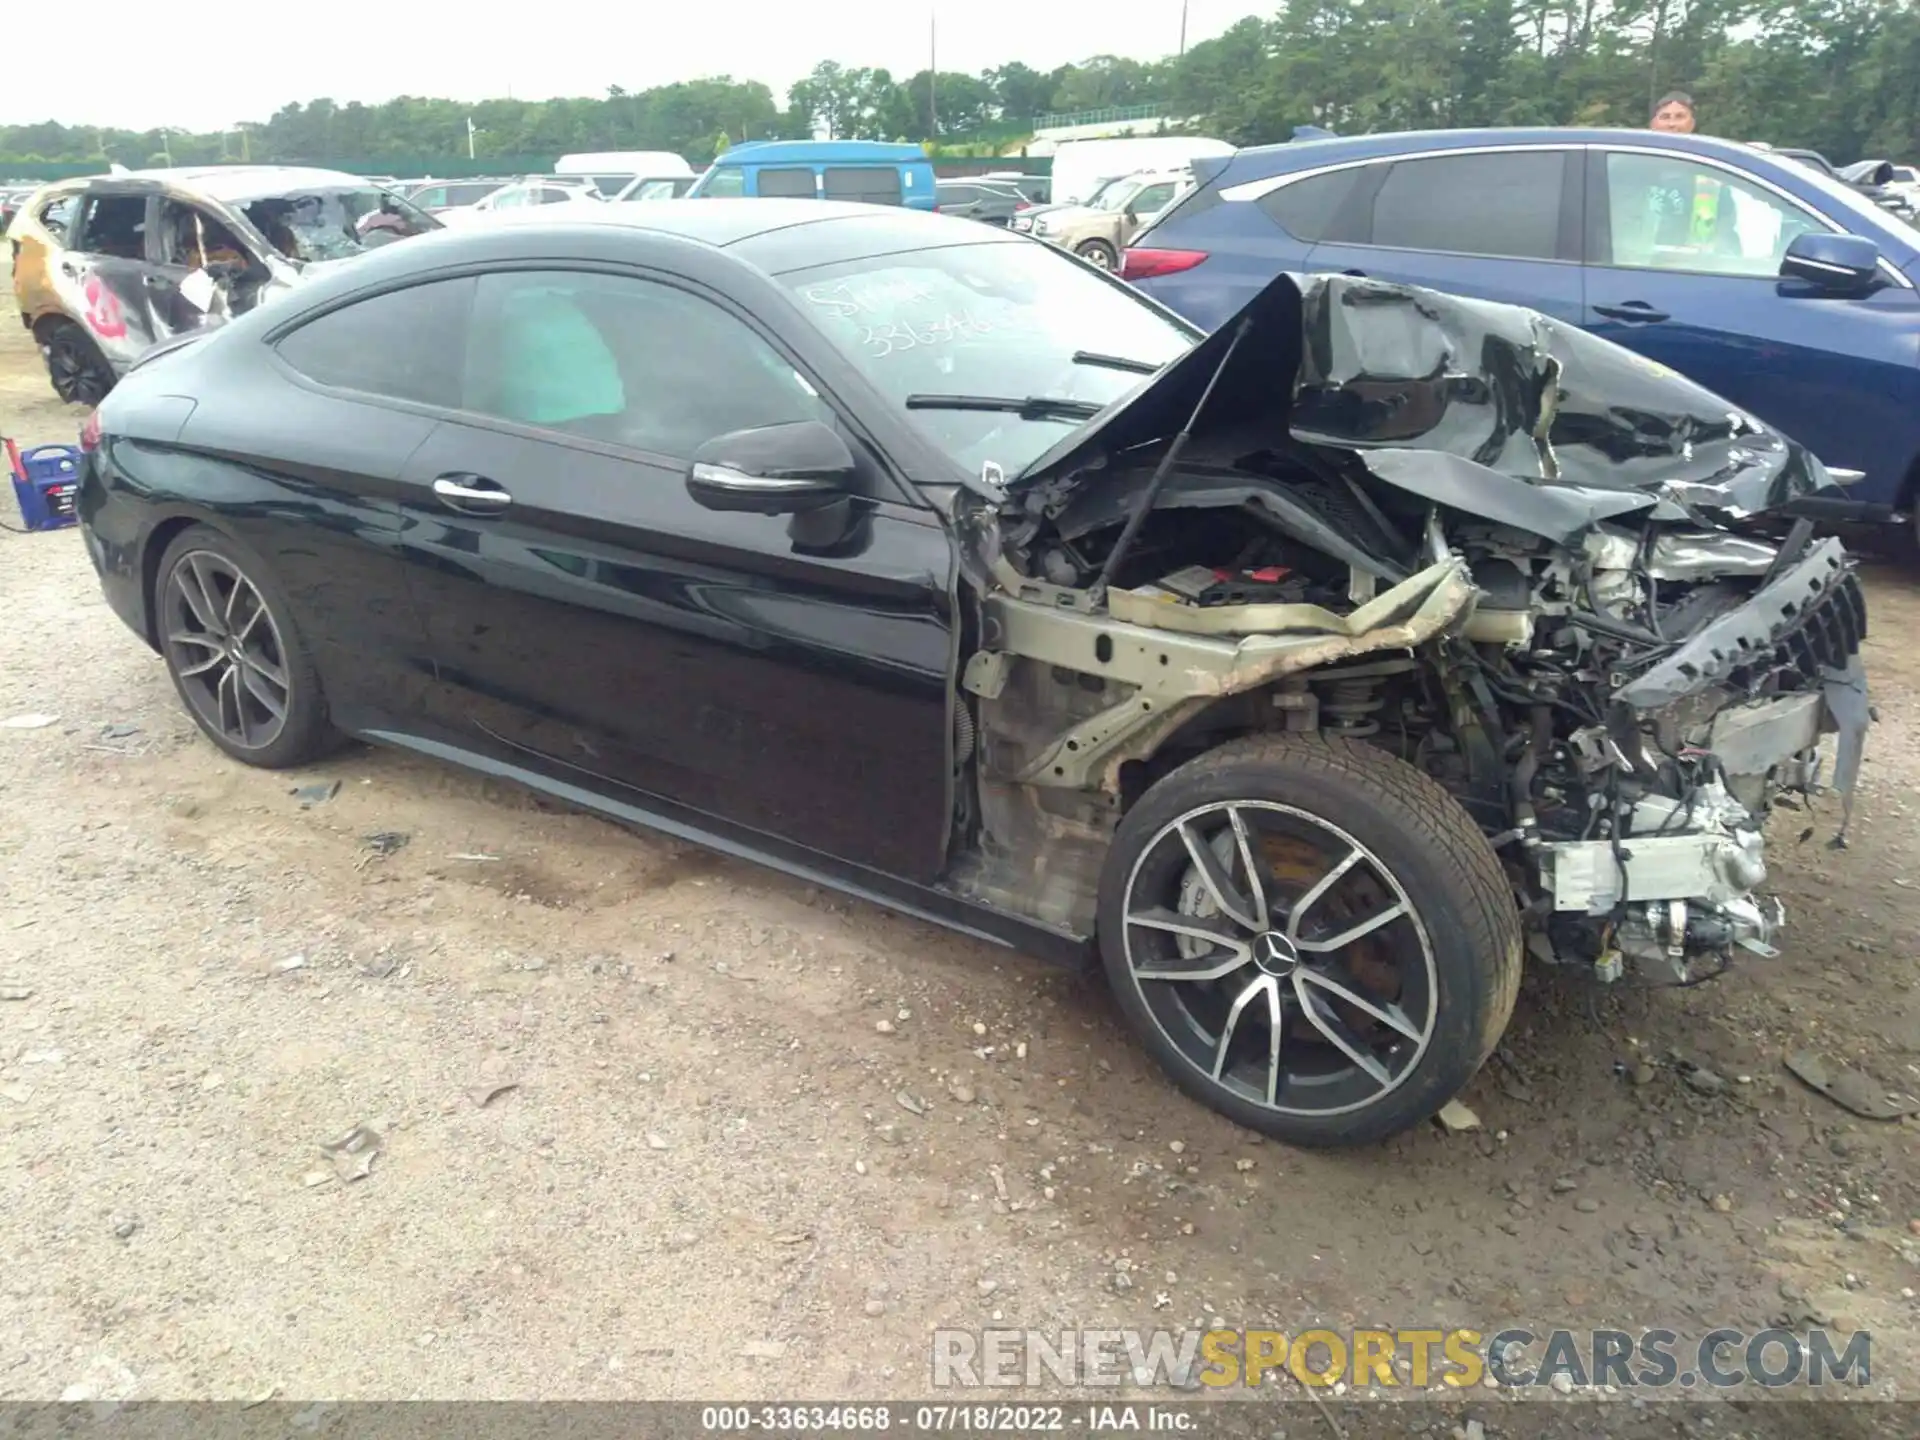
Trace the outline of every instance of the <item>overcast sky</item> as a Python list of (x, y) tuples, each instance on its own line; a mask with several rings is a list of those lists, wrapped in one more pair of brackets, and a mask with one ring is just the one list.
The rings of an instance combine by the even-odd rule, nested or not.
[[(1016, 58), (1042, 70), (1104, 52), (1146, 60), (1175, 52), (1179, 42), (1182, 0), (1126, 0), (1106, 8), (1074, 0), (888, 0), (739, 0), (717, 4), (610, 5), (604, 0), (543, 0), (529, 7), (478, 0), (360, 0), (356, 3), (180, 10), (141, 0), (87, 0), (84, 19), (97, 40), (45, 63), (14, 63), (0, 89), (0, 121), (23, 124), (45, 120), (143, 129), (166, 124), (202, 132), (266, 118), (287, 102), (321, 97), (375, 104), (400, 94), (465, 98), (602, 95), (610, 84), (633, 90), (714, 74), (764, 81), (782, 101), (786, 88), (821, 59), (888, 68), (901, 79), (927, 64), (930, 16), (936, 13), (939, 68), (972, 73)], [(1277, 10), (1279, 0), (1187, 0), (1188, 44), (1217, 35), (1243, 15)], [(239, 41), (234, 26), (254, 33)]]

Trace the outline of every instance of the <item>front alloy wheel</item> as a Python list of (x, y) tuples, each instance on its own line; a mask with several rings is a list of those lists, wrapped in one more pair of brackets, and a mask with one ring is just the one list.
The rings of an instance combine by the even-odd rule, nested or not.
[(54, 325), (44, 344), (44, 355), (51, 385), (62, 402), (90, 406), (98, 406), (115, 384), (115, 377), (107, 360), (90, 338), (73, 322), (62, 322)]
[(1512, 1008), (1521, 948), (1517, 913), (1496, 859), (1466, 812), (1427, 778), (1381, 750), (1306, 737), (1238, 741), (1175, 771), (1146, 793), (1120, 826), (1102, 885), (1101, 944), (1110, 980), (1135, 1029), (1184, 1089), (1244, 1124), (1301, 1144), (1345, 1143), (1381, 1138), (1429, 1116), (1461, 1087), (1490, 1051)]

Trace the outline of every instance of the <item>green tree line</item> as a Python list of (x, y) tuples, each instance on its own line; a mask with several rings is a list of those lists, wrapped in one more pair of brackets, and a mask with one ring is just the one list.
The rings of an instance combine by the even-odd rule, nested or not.
[(902, 139), (987, 148), (1016, 145), (1042, 113), (1145, 104), (1161, 104), (1184, 125), (1245, 145), (1279, 140), (1304, 122), (1346, 133), (1466, 125), (1643, 123), (1659, 94), (1678, 87), (1695, 95), (1703, 130), (1729, 137), (1817, 147), (1836, 160), (1920, 155), (1920, 0), (1288, 0), (1276, 15), (1249, 18), (1183, 54), (1147, 63), (1108, 55), (1042, 72), (1015, 60), (975, 75), (924, 71), (897, 80), (888, 70), (823, 61), (779, 103), (766, 84), (719, 76), (588, 98), (478, 101), (401, 97), (375, 106), (322, 99), (291, 103), (266, 119), (207, 134), (46, 123), (0, 127), (0, 161), (153, 163), (465, 158), (471, 121), (475, 155), (524, 156), (604, 149), (668, 149), (701, 164), (731, 143), (808, 136)]

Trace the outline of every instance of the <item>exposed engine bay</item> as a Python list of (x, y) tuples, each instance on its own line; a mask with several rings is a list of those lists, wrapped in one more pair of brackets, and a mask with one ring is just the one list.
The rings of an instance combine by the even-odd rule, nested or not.
[(1870, 713), (1859, 649), (1867, 627), (1863, 595), (1844, 547), (1791, 516), (1792, 501), (1833, 483), (1806, 451), (1673, 372), (1531, 311), (1344, 277), (1281, 277), (1241, 315), (1011, 480), (956, 501), (978, 631), (963, 678), (956, 885), (977, 897), (1081, 934), (1091, 932), (1100, 864), (1120, 814), (1156, 778), (1228, 738), (1256, 731), (1313, 732), (1378, 746), (1441, 783), (1469, 813), (1505, 864), (1536, 959), (1583, 965), (1608, 982), (1633, 969), (1651, 983), (1691, 983), (1743, 951), (1770, 957), (1784, 916), (1767, 892), (1763, 826), (1772, 811), (1829, 788), (1841, 797), (1834, 843), (1842, 845)]

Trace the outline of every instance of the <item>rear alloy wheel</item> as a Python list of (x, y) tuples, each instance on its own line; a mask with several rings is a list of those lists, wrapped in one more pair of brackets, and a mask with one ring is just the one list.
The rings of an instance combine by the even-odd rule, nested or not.
[(1096, 239), (1084, 242), (1076, 248), (1076, 254), (1102, 270), (1113, 271), (1118, 267), (1118, 257), (1113, 247), (1105, 241)]
[(1496, 857), (1465, 810), (1427, 777), (1385, 752), (1354, 743), (1291, 735), (1235, 741), (1172, 772), (1149, 790), (1122, 821), (1103, 873), (1099, 917), (1102, 954), (1110, 982), (1136, 1033), (1184, 1090), (1243, 1125), (1303, 1146), (1376, 1141), (1428, 1118), (1461, 1088), (1490, 1054), (1511, 1013), (1519, 984), (1521, 936), (1517, 909)]
[(42, 346), (51, 384), (59, 398), (66, 403), (97, 406), (113, 388), (116, 378), (109, 363), (90, 337), (72, 321), (59, 321), (49, 327)]
[(155, 601), (159, 645), (178, 693), (204, 734), (229, 755), (265, 769), (308, 763), (330, 749), (333, 738), (316, 672), (290, 619), (289, 608), (258, 557), (221, 532), (198, 525), (175, 539), (162, 559)]

